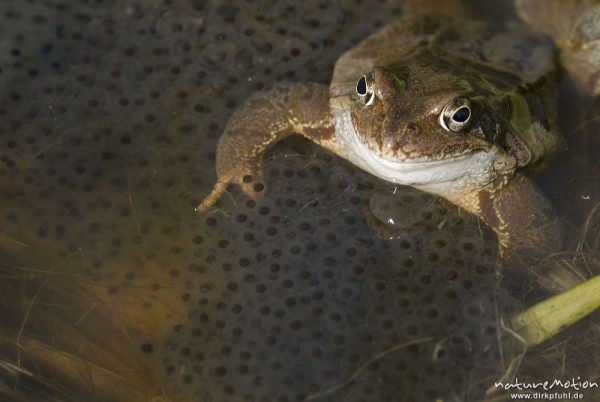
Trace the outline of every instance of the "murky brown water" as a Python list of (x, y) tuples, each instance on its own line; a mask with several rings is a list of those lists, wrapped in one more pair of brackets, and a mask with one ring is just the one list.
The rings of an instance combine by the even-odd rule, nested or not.
[[(538, 298), (534, 280), (518, 286), (499, 280), (495, 268), (498, 261), (496, 240), (477, 220), (443, 200), (411, 190), (400, 190), (402, 197), (391, 197), (392, 188), (301, 139), (288, 140), (270, 152), (267, 164), (267, 194), (251, 201), (234, 189), (209, 215), (196, 216), (193, 209), (213, 184), (215, 143), (232, 111), (251, 93), (281, 81), (328, 83), (334, 61), (345, 50), (401, 13), (401, 6), (391, 1), (222, 2), (196, 1), (0, 1), (0, 206), (2, 210), (0, 233), (0, 400), (193, 401), (297, 401), (312, 396), (319, 401), (478, 401), (522, 351), (499, 323)], [(560, 107), (561, 125), (572, 147), (538, 179), (568, 225), (567, 249), (548, 261), (574, 265), (590, 274), (598, 270), (598, 215), (592, 213), (600, 194), (596, 141), (590, 116), (572, 118), (587, 104), (567, 90)], [(517, 376), (536, 381), (556, 375), (598, 380), (598, 314), (543, 347), (527, 352)], [(410, 211), (401, 236), (382, 242), (364, 220), (364, 208), (374, 192), (397, 211)], [(483, 15), (513, 14), (498, 3), (479, 6)], [(505, 400), (500, 394), (488, 400)]]

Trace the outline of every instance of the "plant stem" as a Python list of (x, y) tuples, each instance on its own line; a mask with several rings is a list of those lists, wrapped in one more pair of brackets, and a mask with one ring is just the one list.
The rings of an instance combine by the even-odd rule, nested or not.
[(524, 337), (528, 346), (535, 346), (551, 338), (565, 328), (574, 324), (600, 307), (600, 276), (596, 276), (566, 291), (541, 302), (514, 316), (511, 321), (514, 330)]

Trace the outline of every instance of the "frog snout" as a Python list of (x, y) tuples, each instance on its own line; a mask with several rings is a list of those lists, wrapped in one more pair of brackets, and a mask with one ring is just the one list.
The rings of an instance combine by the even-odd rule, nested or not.
[(391, 152), (396, 153), (403, 147), (404, 147), (418, 139), (420, 132), (420, 128), (416, 125), (411, 123), (399, 126), (390, 130), (382, 140), (382, 150), (385, 152)]
[(385, 103), (392, 100), (396, 97), (398, 93), (398, 89), (395, 82), (391, 72), (382, 67), (375, 67), (372, 72), (373, 80), (373, 84), (375, 91), (376, 97), (381, 101)]

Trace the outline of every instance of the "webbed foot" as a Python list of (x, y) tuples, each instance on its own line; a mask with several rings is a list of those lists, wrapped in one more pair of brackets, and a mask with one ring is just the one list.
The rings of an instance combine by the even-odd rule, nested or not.
[(436, 223), (440, 221), (443, 211), (435, 201), (436, 197), (407, 186), (396, 186), (393, 191), (386, 189), (373, 191), (369, 196), (368, 203), (364, 205), (363, 212), (368, 226), (379, 239), (388, 240), (429, 227), (435, 227)]

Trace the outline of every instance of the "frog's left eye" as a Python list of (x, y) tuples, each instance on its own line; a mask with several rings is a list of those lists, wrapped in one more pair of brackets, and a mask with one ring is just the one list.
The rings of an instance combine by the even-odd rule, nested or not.
[(468, 127), (472, 114), (471, 108), (468, 100), (464, 98), (455, 98), (445, 106), (439, 116), (439, 123), (445, 130), (449, 131), (458, 132), (463, 130)]

